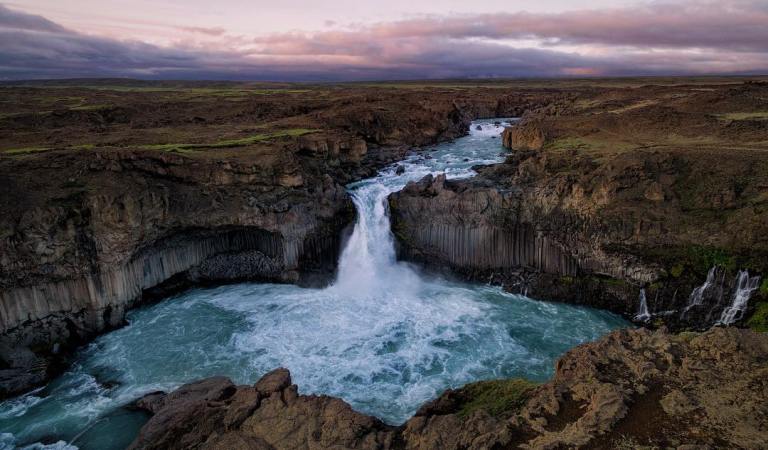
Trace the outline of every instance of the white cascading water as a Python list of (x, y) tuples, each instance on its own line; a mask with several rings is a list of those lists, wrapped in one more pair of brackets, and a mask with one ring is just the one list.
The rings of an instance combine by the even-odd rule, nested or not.
[[(36, 443), (34, 448), (113, 450), (127, 447), (146, 418), (121, 407), (150, 391), (176, 389), (180, 384), (212, 375), (226, 375), (239, 384), (252, 383), (267, 371), (281, 366), (289, 369), (302, 394), (323, 394), (341, 397), (358, 410), (394, 424), (403, 422), (422, 404), (440, 394), (444, 389), (483, 379), (519, 376), (542, 382), (552, 374), (555, 359), (574, 346), (628, 324), (611, 313), (557, 303), (541, 302), (504, 292), (498, 287), (454, 282), (423, 276), (408, 264), (397, 261), (386, 205), (387, 195), (428, 174), (445, 173), (450, 178), (473, 176), (472, 166), (499, 162), (504, 156), (499, 137), (503, 127), (493, 121), (481, 121), (472, 125), (470, 135), (413, 155), (370, 178), (348, 186), (359, 214), (355, 227), (341, 255), (336, 283), (326, 289), (309, 289), (291, 285), (244, 283), (190, 291), (129, 314), (130, 325), (102, 336), (81, 352), (72, 368), (43, 389), (0, 403), (0, 450), (12, 449), (43, 440), (61, 441), (46, 447)], [(405, 172), (397, 175), (396, 166), (403, 166)]]
[(717, 270), (717, 266), (713, 266), (708, 272), (705, 282), (701, 285), (695, 288), (691, 293), (689, 297), (688, 303), (681, 314), (681, 318), (684, 318), (689, 310), (694, 307), (702, 305), (703, 303), (705, 293), (715, 284), (715, 278)]
[(378, 296), (385, 292), (389, 295), (394, 293), (405, 294), (417, 291), (421, 281), (419, 277), (407, 264), (397, 263), (393, 236), (390, 229), (390, 223), (386, 203), (386, 196), (393, 191), (384, 184), (377, 183), (361, 187), (351, 193), (358, 212), (358, 218), (353, 232), (348, 241), (340, 259), (337, 280), (330, 289), (341, 296), (363, 296), (368, 298)]
[(641, 287), (639, 295), (639, 304), (638, 313), (634, 316), (634, 320), (639, 321), (646, 322), (651, 319), (651, 315), (648, 308), (645, 289)]
[(722, 313), (720, 318), (717, 323), (723, 325), (730, 325), (742, 318), (752, 294), (758, 289), (760, 281), (760, 276), (750, 277), (748, 270), (741, 270), (738, 275), (731, 305), (725, 308)]

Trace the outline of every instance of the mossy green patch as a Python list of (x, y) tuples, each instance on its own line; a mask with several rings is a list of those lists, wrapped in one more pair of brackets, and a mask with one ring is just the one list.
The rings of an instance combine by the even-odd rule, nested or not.
[[(623, 251), (629, 252), (640, 256), (646, 260), (661, 264), (666, 267), (669, 274), (676, 277), (683, 274), (688, 269), (692, 272), (688, 275), (699, 276), (705, 274), (712, 266), (719, 266), (731, 271), (741, 268), (746, 268), (745, 261), (739, 261), (736, 255), (722, 248), (709, 246), (692, 245), (675, 247), (668, 246), (648, 247), (635, 247), (623, 248)], [(622, 250), (622, 248), (617, 247), (609, 250)]]
[(604, 157), (604, 153), (608, 151), (612, 153), (629, 151), (637, 147), (637, 145), (613, 137), (609, 138), (604, 136), (590, 136), (588, 137), (561, 137), (553, 140), (545, 145), (545, 149), (551, 151), (570, 151), (574, 150), (597, 157)]
[(461, 405), (458, 415), (464, 417), (476, 411), (482, 410), (493, 416), (498, 416), (517, 412), (528, 398), (536, 384), (524, 379), (509, 379), (505, 380), (498, 380), (482, 381), (470, 384), (461, 389), (462, 395), (468, 400)]
[(678, 333), (676, 336), (681, 340), (685, 342), (689, 342), (694, 338), (699, 335), (699, 333), (690, 331), (685, 331)]
[(625, 286), (628, 284), (627, 281), (620, 279), (607, 276), (592, 276), (591, 279), (596, 282), (601, 283), (607, 286), (614, 286), (618, 287), (621, 286)]
[(759, 289), (759, 291), (764, 297), (768, 298), (768, 277), (765, 277), (763, 280)]
[(2, 153), (11, 155), (15, 155), (47, 151), (52, 149), (49, 147), (23, 147), (21, 148), (16, 148), (4, 150), (3, 149)]
[(69, 108), (70, 110), (75, 111), (94, 111), (112, 108), (113, 107), (112, 105), (102, 104), (95, 104), (93, 105), (89, 105), (77, 106)]
[(670, 269), (669, 273), (675, 278), (679, 278), (682, 274), (684, 272), (685, 266), (682, 264), (676, 264)]
[(768, 332), (768, 302), (761, 302), (756, 305), (755, 311), (752, 315), (747, 321), (747, 326), (756, 331), (763, 332)]
[[(11, 155), (20, 155), (48, 151), (55, 149), (52, 147), (45, 147), (42, 146), (38, 147), (27, 147), (10, 149), (4, 150), (0, 150), (0, 153)], [(65, 147), (68, 150), (92, 150), (97, 146), (94, 144), (78, 144)]]
[(314, 129), (287, 129), (269, 133), (263, 133), (237, 139), (232, 139), (209, 143), (182, 143), (154, 144), (138, 146), (139, 148), (151, 150), (156, 150), (185, 153), (197, 150), (223, 148), (241, 147), (269, 141), (274, 139), (286, 137), (296, 137), (319, 131)]
[(592, 145), (585, 140), (581, 138), (573, 137), (566, 137), (564, 138), (559, 138), (547, 144), (547, 149), (558, 150), (583, 149), (590, 148)]
[(75, 145), (68, 147), (68, 149), (77, 150), (91, 150), (95, 148), (97, 146), (94, 144), (77, 144), (79, 145)]

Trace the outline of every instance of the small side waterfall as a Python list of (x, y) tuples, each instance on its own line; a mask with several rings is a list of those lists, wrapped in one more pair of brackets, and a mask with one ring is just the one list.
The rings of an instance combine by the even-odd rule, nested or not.
[(637, 321), (647, 322), (651, 319), (651, 315), (648, 308), (646, 294), (645, 289), (641, 287), (639, 297), (639, 304), (638, 313), (634, 316), (634, 320)]
[(750, 277), (747, 270), (743, 270), (738, 273), (737, 281), (732, 300), (731, 305), (725, 308), (722, 313), (720, 318), (717, 323), (721, 325), (728, 325), (732, 324), (743, 317), (743, 315), (746, 310), (750, 297), (759, 286), (760, 278), (759, 276)]
[(699, 306), (703, 304), (705, 294), (715, 283), (715, 279), (717, 270), (717, 266), (713, 266), (708, 272), (705, 282), (693, 290), (690, 295), (687, 306), (684, 309), (681, 314), (681, 318), (685, 318), (688, 311), (695, 306)]

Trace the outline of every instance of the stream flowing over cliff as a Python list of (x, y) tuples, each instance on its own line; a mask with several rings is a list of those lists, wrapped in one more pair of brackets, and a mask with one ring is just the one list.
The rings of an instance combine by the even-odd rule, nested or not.
[[(426, 149), (380, 171), (377, 176), (348, 185), (358, 216), (353, 229), (344, 241), (335, 281), (325, 288), (301, 287), (289, 284), (247, 283), (189, 290), (158, 303), (128, 313), (129, 325), (101, 336), (79, 353), (73, 368), (44, 387), (0, 404), (1, 448), (44, 442), (58, 448), (104, 449), (123, 448), (133, 440), (147, 416), (126, 406), (145, 394), (158, 390), (167, 391), (202, 377), (224, 374), (238, 383), (252, 383), (276, 367), (287, 367), (304, 394), (325, 394), (341, 397), (357, 410), (380, 418), (390, 424), (402, 424), (424, 403), (439, 396), (445, 390), (478, 380), (517, 377), (543, 382), (553, 374), (554, 361), (567, 350), (628, 324), (612, 313), (576, 306), (541, 302), (485, 284), (468, 284), (423, 274), (416, 267), (396, 259), (396, 243), (390, 227), (387, 195), (429, 174), (458, 179), (474, 176), (473, 166), (499, 162), (501, 121), (474, 122), (469, 136)], [(276, 255), (283, 255), (286, 247), (256, 244), (260, 255), (249, 269), (271, 273)], [(222, 260), (216, 267), (233, 269), (231, 261)]]

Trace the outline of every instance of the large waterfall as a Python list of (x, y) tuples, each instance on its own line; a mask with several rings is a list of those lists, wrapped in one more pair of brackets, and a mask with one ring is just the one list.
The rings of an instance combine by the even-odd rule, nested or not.
[(419, 406), (447, 389), (485, 378), (520, 377), (542, 382), (552, 374), (555, 359), (571, 348), (627, 323), (611, 313), (562, 304), (541, 302), (504, 292), (498, 287), (453, 282), (424, 276), (411, 266), (397, 261), (387, 211), (386, 195), (430, 173), (445, 173), (450, 178), (472, 176), (472, 165), (496, 163), (503, 157), (499, 137), (503, 128), (489, 120), (473, 124), (470, 135), (411, 156), (376, 176), (348, 186), (358, 211), (357, 223), (341, 255), (336, 283), (325, 289), (310, 289), (289, 285), (247, 283), (192, 290), (129, 314), (130, 325), (102, 336), (81, 353), (72, 369), (40, 390), (0, 404), (0, 450), (43, 440), (60, 440), (57, 448), (117, 449), (126, 447), (145, 418), (121, 407), (150, 391), (173, 389), (183, 383), (212, 375), (226, 375), (238, 383), (253, 383), (268, 371), (280, 366), (288, 368), (302, 393), (323, 394), (341, 397), (357, 409), (396, 424), (405, 421)]
[(386, 292), (388, 296), (393, 292), (406, 293), (417, 289), (420, 282), (419, 276), (405, 264), (396, 262), (395, 248), (385, 201), (387, 195), (392, 191), (385, 184), (373, 183), (368, 185), (358, 187), (352, 194), (358, 213), (358, 220), (340, 259), (337, 282), (330, 288), (341, 296), (364, 296), (368, 297), (380, 295)]

